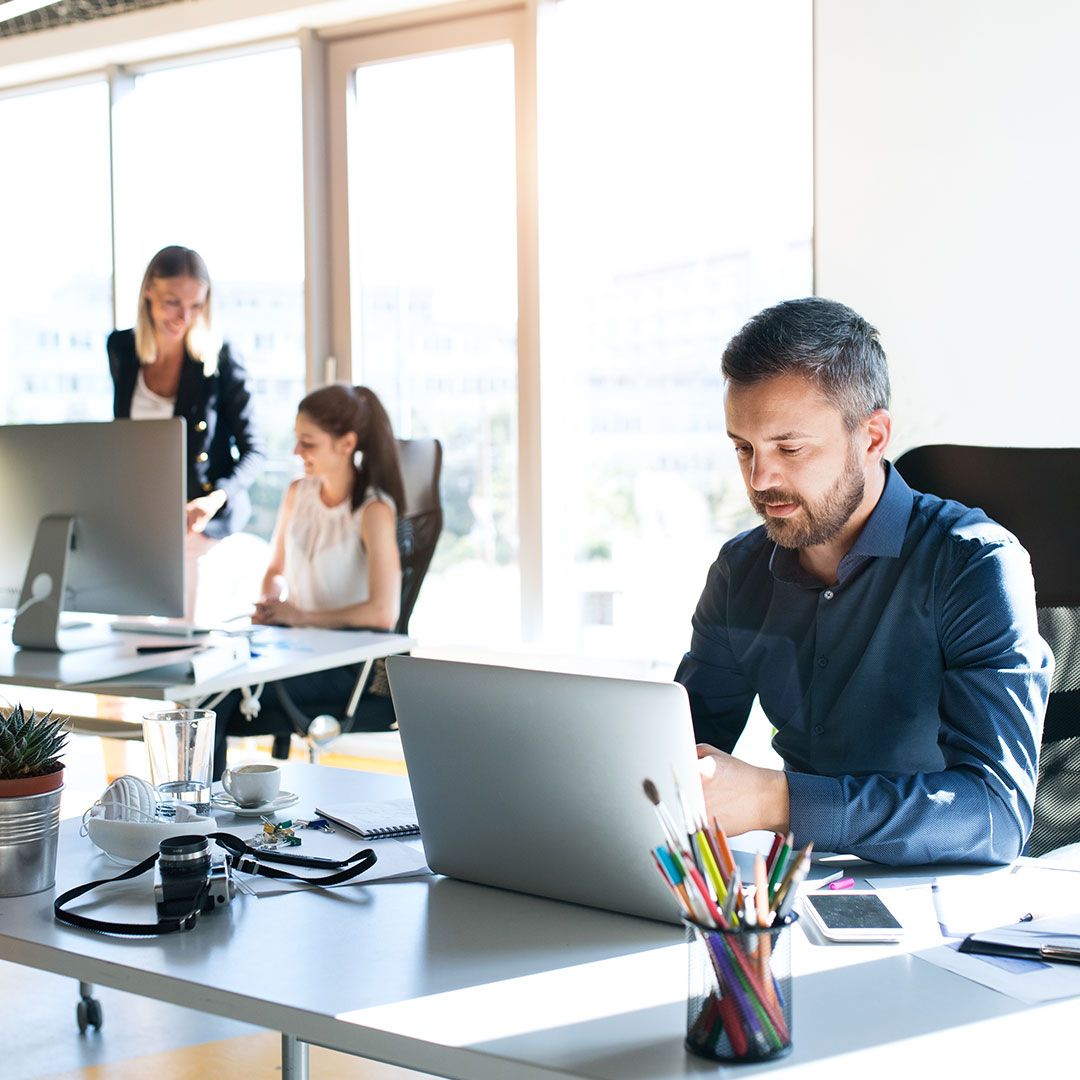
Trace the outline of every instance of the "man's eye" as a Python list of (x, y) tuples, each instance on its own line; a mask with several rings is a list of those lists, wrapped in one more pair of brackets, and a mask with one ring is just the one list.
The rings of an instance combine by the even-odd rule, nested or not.
[(780, 449), (783, 454), (791, 456), (791, 455), (795, 455), (801, 452), (803, 448), (801, 447), (781, 447)]
[(750, 455), (752, 451), (750, 447), (745, 445), (735, 445), (734, 450), (737, 457), (745, 457)]

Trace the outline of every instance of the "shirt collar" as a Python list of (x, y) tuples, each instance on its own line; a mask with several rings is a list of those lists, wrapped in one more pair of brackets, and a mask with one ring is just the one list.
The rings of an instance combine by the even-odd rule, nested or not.
[[(913, 503), (912, 491), (890, 462), (884, 461), (886, 477), (882, 494), (851, 549), (842, 559), (838, 568), (838, 581), (842, 579), (867, 559), (875, 556), (898, 557), (901, 552)], [(796, 550), (775, 545), (768, 565), (774, 576), (781, 580), (801, 584), (812, 584), (823, 587), (822, 583), (800, 567)]]
[(850, 551), (841, 562), (842, 568), (845, 560), (855, 557), (868, 557), (875, 556), (898, 557), (902, 549), (913, 504), (912, 491), (890, 462), (885, 461), (886, 479), (882, 494)]

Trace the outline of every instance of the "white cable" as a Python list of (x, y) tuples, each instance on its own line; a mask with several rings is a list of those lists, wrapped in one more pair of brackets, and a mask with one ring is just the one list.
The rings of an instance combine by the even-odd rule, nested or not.
[(43, 572), (36, 575), (31, 584), (31, 597), (8, 617), (4, 623), (11, 622), (17, 619), (32, 606), (49, 598), (52, 593), (53, 585), (53, 578), (47, 573)]
[(253, 690), (248, 687), (241, 687), (242, 700), (239, 705), (240, 712), (251, 722), (258, 716), (261, 709), (261, 703), (259, 699), (265, 684), (261, 683)]

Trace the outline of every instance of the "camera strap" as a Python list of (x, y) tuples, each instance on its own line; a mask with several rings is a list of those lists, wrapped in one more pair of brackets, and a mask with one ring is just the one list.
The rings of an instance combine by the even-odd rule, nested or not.
[[(232, 870), (279, 879), (290, 879), (321, 886), (337, 885), (358, 876), (376, 863), (378, 857), (371, 848), (364, 849), (344, 860), (337, 860), (255, 849), (234, 834), (214, 832), (207, 835), (227, 852), (226, 860)], [(95, 919), (64, 909), (75, 899), (100, 886), (135, 878), (151, 869), (160, 857), (156, 853), (115, 877), (92, 881), (66, 891), (54, 900), (54, 915), (59, 922), (93, 931), (131, 936), (150, 936), (191, 929), (195, 925), (202, 910), (201, 896), (190, 911), (178, 917), (164, 918), (152, 924), (126, 923)], [(335, 871), (318, 877), (310, 877), (264, 865), (260, 860)]]

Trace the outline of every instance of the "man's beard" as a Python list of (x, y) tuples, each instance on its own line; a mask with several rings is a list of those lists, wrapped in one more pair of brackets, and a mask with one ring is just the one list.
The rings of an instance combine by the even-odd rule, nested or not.
[[(830, 542), (838, 536), (862, 501), (865, 489), (865, 477), (853, 450), (849, 456), (844, 470), (830, 489), (818, 500), (810, 502), (794, 493), (773, 489), (763, 492), (751, 491), (750, 496), (754, 509), (764, 519), (767, 536), (775, 543), (786, 548), (801, 549)], [(796, 511), (787, 518), (777, 518), (768, 515), (766, 508), (769, 504), (797, 504), (803, 512)]]

